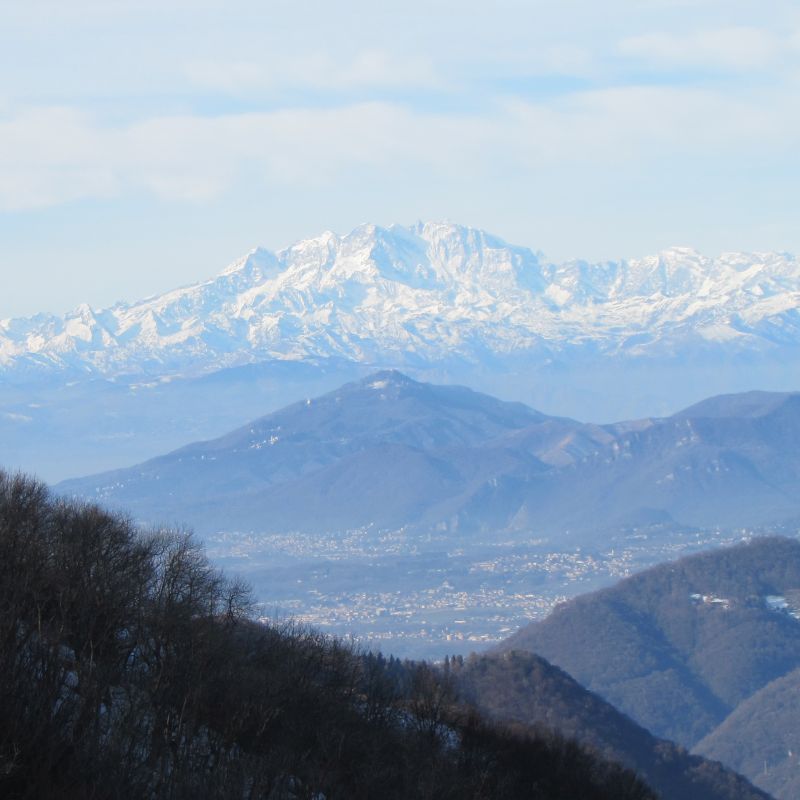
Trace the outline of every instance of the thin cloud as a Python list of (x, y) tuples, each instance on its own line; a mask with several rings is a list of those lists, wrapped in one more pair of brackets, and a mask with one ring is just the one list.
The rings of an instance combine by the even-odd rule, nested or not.
[(779, 102), (779, 95), (738, 97), (708, 90), (661, 87), (628, 87), (574, 93), (551, 102), (527, 102), (512, 97), (478, 113), (425, 113), (397, 103), (360, 103), (330, 109), (310, 108), (239, 114), (162, 116), (124, 126), (102, 126), (77, 111), (60, 108), (30, 110), (0, 123), (0, 207), (6, 209), (45, 207), (85, 197), (105, 197), (145, 189), (164, 199), (202, 203), (231, 191), (240, 181), (262, 185), (266, 191), (288, 187), (335, 188), (338, 180), (354, 170), (366, 170), (371, 181), (380, 183), (386, 176), (408, 175), (407, 179), (450, 179), (469, 174), (476, 182), (501, 172), (528, 174), (533, 181), (538, 170), (583, 166), (590, 175), (593, 169), (674, 159), (676, 164), (692, 158), (750, 160), (791, 152), (800, 133), (800, 110)]
[(202, 88), (238, 94), (252, 91), (306, 89), (346, 92), (356, 89), (386, 88), (427, 89), (442, 86), (444, 82), (429, 59), (418, 56), (400, 58), (383, 49), (365, 49), (346, 59), (338, 59), (322, 52), (260, 60), (210, 61), (192, 61), (183, 68), (186, 75), (194, 85)]
[(625, 38), (620, 44), (619, 49), (622, 54), (655, 66), (671, 68), (707, 68), (742, 71), (769, 67), (779, 62), (789, 49), (795, 49), (790, 38), (782, 38), (769, 31), (753, 27), (730, 27), (720, 29), (696, 32), (684, 35), (669, 33), (652, 33)]

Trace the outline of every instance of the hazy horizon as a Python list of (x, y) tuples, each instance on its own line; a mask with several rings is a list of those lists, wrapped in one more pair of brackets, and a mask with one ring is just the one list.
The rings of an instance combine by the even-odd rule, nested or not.
[(416, 219), (446, 219), (481, 228), (559, 261), (577, 257), (592, 261), (643, 256), (673, 245), (688, 245), (710, 255), (725, 251), (799, 251), (796, 186), (800, 121), (796, 97), (800, 60), (800, 11), (790, 2), (749, 3), (617, 2), (599, 7), (581, 0), (562, 4), (504, 2), (490, 6), (449, 2), (327, 5), (319, 2), (262, 4), (239, 2), (105, 4), (87, 0), (67, 5), (39, 0), (0, 9), (0, 65), (0, 271), (5, 281), (0, 318), (138, 299), (212, 275), (257, 244), (275, 250), (328, 229), (344, 232), (363, 222), (412, 224)]

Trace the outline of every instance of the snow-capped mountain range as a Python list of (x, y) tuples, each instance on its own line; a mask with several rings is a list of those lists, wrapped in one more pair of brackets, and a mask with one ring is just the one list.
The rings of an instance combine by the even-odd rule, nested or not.
[(679, 246), (645, 258), (593, 264), (578, 260), (554, 265), (527, 248), (512, 246), (483, 231), (446, 223), (419, 223), (412, 227), (363, 225), (343, 237), (328, 232), (275, 253), (256, 248), (211, 279), (138, 302), (95, 311), (86, 304), (63, 317), (46, 314), (0, 321), (0, 372), (65, 370), (98, 376), (200, 374), (231, 366), (265, 361), (334, 358), (363, 363), (399, 366), (432, 363), (455, 357), (474, 362), (497, 357), (528, 355), (540, 363), (570, 351), (626, 357), (680, 355), (685, 347), (760, 352), (800, 346), (800, 260), (786, 253), (727, 253), (713, 259)]

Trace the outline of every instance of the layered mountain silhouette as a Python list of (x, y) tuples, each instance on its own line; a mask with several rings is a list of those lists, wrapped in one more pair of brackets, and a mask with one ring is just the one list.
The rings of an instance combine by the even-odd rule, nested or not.
[(214, 440), (195, 443), (134, 467), (64, 482), (57, 487), (62, 493), (100, 500), (146, 521), (187, 523), (203, 533), (230, 530), (262, 532), (299, 531), (338, 531), (362, 527), (470, 532), (526, 531), (593, 542), (601, 533), (646, 526), (739, 527), (779, 523), (800, 516), (800, 393), (757, 393), (713, 398), (671, 417), (598, 425), (544, 415), (522, 404), (506, 402), (462, 387), (426, 385), (395, 371), (384, 371), (317, 398), (294, 404)]
[(800, 260), (787, 253), (725, 253), (712, 258), (682, 246), (642, 258), (592, 264), (579, 260), (556, 265), (530, 249), (509, 244), (487, 232), (451, 223), (425, 222), (410, 226), (364, 224), (343, 235), (327, 232), (275, 252), (256, 248), (213, 277), (154, 296), (97, 310), (85, 304), (64, 316), (42, 313), (26, 319), (0, 319), (0, 435), (6, 464), (35, 472), (51, 482), (137, 463), (192, 441), (216, 437), (260, 415), (382, 369), (398, 368), (419, 380), (466, 384), (504, 399), (522, 401), (551, 413), (596, 422), (670, 413), (710, 395), (754, 388), (791, 390), (800, 360)]
[(695, 555), (642, 572), (610, 588), (576, 598), (558, 606), (548, 618), (523, 628), (500, 646), (506, 652), (521, 650), (546, 658), (659, 737), (668, 738), (732, 767), (781, 799), (797, 797), (797, 694), (800, 670), (800, 541), (768, 536), (738, 546)]

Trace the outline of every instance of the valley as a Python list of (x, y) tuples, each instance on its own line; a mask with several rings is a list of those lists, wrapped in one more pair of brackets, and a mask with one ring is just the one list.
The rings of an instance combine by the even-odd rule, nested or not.
[(243, 575), (255, 589), (264, 619), (292, 619), (398, 656), (439, 660), (447, 654), (479, 651), (497, 643), (529, 621), (543, 618), (559, 603), (575, 595), (601, 587), (653, 564), (705, 549), (735, 543), (753, 534), (749, 531), (673, 532), (666, 539), (656, 531), (634, 531), (616, 538), (606, 550), (575, 549), (559, 551), (557, 542), (519, 537), (489, 542), (465, 536), (452, 551), (445, 548), (453, 541), (443, 535), (422, 537), (401, 531), (382, 533), (359, 530), (340, 535), (311, 536), (298, 534), (264, 535), (233, 533), (212, 534), (203, 539), (210, 558), (231, 573)]
[(800, 405), (797, 394), (756, 392), (712, 398), (666, 418), (647, 418), (602, 426), (544, 414), (520, 403), (511, 403), (461, 387), (422, 383), (396, 371), (381, 371), (320, 396), (295, 403), (212, 440), (198, 442), (129, 468), (60, 483), (56, 489), (65, 496), (93, 500), (132, 515), (142, 526), (177, 525), (195, 530), (215, 563), (246, 578), (257, 591), (264, 618), (291, 618), (405, 657), (441, 658), (447, 651), (484, 650), (526, 622), (546, 616), (558, 602), (668, 559), (773, 532), (791, 532), (800, 512), (800, 461), (790, 443), (800, 440)]

